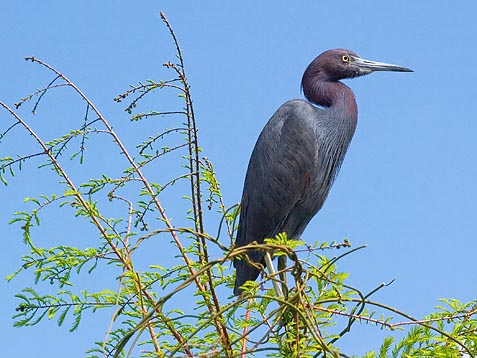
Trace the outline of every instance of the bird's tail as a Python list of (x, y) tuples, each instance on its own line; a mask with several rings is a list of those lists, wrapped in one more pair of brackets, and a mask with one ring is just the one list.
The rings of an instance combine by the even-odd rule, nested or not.
[(236, 259), (234, 262), (234, 265), (236, 269), (236, 277), (234, 289), (234, 295), (238, 296), (242, 293), (242, 289), (240, 288), (245, 282), (250, 281), (255, 281), (258, 277), (261, 271), (258, 269), (249, 265), (243, 260)]

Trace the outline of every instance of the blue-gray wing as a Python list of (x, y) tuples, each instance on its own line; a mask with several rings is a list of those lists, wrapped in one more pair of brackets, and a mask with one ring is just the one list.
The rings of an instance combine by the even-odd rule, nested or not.
[[(241, 212), (236, 241), (236, 248), (254, 242), (262, 243), (265, 238), (274, 237), (277, 233), (286, 232), (290, 239), (297, 239), (313, 216), (321, 207), (326, 196), (320, 199), (317, 156), (319, 148), (315, 117), (320, 110), (303, 100), (293, 100), (282, 105), (271, 118), (264, 128), (257, 141), (248, 166), (241, 203)], [(236, 294), (240, 293), (239, 287), (248, 280), (255, 280), (259, 274), (258, 270), (246, 264), (244, 260), (235, 259), (234, 264), (237, 275), (235, 289)], [(257, 263), (263, 260), (263, 253), (259, 251), (250, 251), (248, 257)]]

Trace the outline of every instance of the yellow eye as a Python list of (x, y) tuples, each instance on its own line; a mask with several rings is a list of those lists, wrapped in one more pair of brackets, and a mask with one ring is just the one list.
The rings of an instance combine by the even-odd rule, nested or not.
[(348, 55), (342, 55), (342, 57), (341, 57), (343, 62), (346, 63), (348, 63), (350, 59)]

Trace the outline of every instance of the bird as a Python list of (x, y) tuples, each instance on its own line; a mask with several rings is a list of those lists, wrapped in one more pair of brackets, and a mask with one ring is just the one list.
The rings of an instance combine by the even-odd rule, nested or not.
[[(322, 207), (339, 170), (355, 131), (358, 114), (357, 105), (353, 91), (339, 80), (358, 77), (378, 71), (413, 72), (411, 69), (397, 65), (367, 60), (362, 58), (354, 52), (346, 49), (331, 49), (320, 54), (308, 65), (302, 77), (301, 86), (305, 99), (296, 99), (288, 101), (279, 107), (264, 127), (254, 147), (247, 169), (240, 206), (240, 215), (235, 244), (236, 248), (255, 242), (262, 244), (265, 238), (272, 238), (281, 233), (286, 233), (288, 239), (299, 239), (310, 221)], [(241, 286), (248, 281), (255, 281), (261, 272), (257, 265), (251, 265), (242, 257), (236, 256), (233, 261), (236, 272), (234, 295), (239, 296), (242, 292)], [(247, 250), (248, 261), (265, 264), (265, 254), (262, 250)]]

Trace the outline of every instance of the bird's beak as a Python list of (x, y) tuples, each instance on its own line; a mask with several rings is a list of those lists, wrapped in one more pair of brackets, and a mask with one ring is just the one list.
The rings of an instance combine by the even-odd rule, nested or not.
[(363, 59), (359, 57), (353, 57), (353, 61), (352, 63), (364, 71), (368, 73), (376, 71), (385, 71), (406, 72), (414, 72), (411, 69), (393, 64), (391, 64)]

